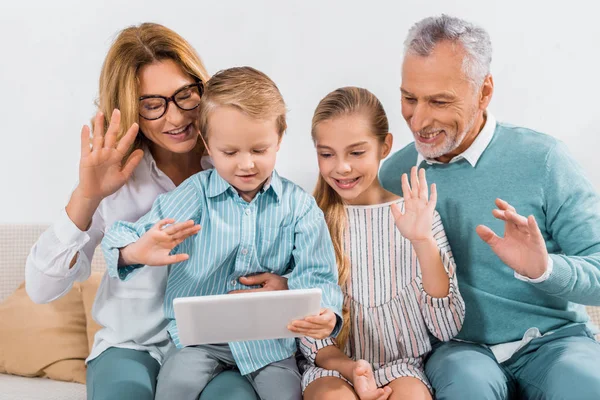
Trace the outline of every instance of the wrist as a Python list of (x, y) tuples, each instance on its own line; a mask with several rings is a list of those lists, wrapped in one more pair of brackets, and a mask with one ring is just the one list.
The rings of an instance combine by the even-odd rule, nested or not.
[(135, 243), (132, 243), (120, 249), (119, 250), (119, 259), (118, 266), (124, 266), (142, 264), (141, 260), (138, 260), (136, 256)]
[(65, 209), (67, 215), (71, 220), (81, 231), (85, 231), (89, 228), (92, 218), (102, 199), (90, 198), (83, 195), (79, 187), (77, 187), (73, 193)]
[(433, 236), (430, 236), (425, 238), (416, 240), (411, 240), (411, 243), (414, 249), (417, 253), (421, 251), (422, 250), (429, 250), (433, 246), (437, 247), (437, 243)]

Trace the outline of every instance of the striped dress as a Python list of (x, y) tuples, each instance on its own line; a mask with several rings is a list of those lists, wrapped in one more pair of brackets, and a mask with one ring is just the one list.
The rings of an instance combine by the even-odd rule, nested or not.
[[(435, 213), (432, 229), (439, 248), (443, 264), (450, 277), (450, 291), (446, 298), (432, 298), (423, 289), (419, 263), (410, 243), (396, 228), (390, 207), (391, 203), (370, 206), (346, 206), (348, 222), (344, 238), (344, 247), (351, 266), (350, 276), (342, 289), (344, 296), (344, 305), (349, 309), (351, 326), (350, 335), (344, 350), (346, 355), (354, 360), (363, 359), (371, 363), (378, 387), (383, 387), (399, 377), (415, 377), (431, 388), (424, 372), (424, 357), (431, 349), (428, 331), (442, 341), (448, 341), (458, 333), (461, 328), (465, 313), (463, 300), (458, 289), (453, 258), (439, 214)], [(306, 360), (300, 363), (303, 368), (303, 390), (312, 382), (320, 377), (332, 376), (344, 379), (339, 372), (320, 368), (314, 365), (317, 352), (324, 347), (336, 344), (333, 338), (318, 340), (303, 338), (298, 344)], [(396, 201), (404, 209), (403, 199)]]

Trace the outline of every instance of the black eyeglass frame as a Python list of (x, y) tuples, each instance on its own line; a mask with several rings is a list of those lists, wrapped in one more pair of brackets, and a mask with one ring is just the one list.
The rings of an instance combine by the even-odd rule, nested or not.
[(177, 90), (173, 95), (169, 97), (158, 95), (152, 95), (140, 96), (138, 100), (140, 102), (146, 99), (153, 98), (160, 99), (164, 100), (165, 104), (164, 110), (162, 114), (155, 118), (148, 118), (144, 116), (139, 112), (138, 113), (140, 117), (150, 121), (159, 119), (163, 117), (166, 113), (168, 109), (169, 103), (172, 101), (180, 110), (185, 111), (190, 111), (195, 109), (199, 107), (200, 103), (193, 107), (188, 109), (184, 108), (179, 105), (175, 99), (176, 96), (183, 91), (194, 87), (198, 88), (199, 95), (201, 100), (204, 90), (204, 85), (202, 81), (197, 81), (197, 82), (184, 86)]

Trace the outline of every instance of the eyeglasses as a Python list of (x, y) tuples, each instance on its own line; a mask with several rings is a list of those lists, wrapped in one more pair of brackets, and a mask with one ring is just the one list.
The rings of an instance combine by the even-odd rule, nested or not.
[(184, 86), (178, 90), (170, 97), (155, 95), (141, 96), (139, 99), (139, 115), (146, 120), (155, 120), (161, 118), (166, 112), (168, 108), (168, 104), (171, 100), (180, 109), (184, 111), (189, 111), (198, 107), (200, 103), (200, 100), (204, 91), (204, 85), (200, 80), (199, 82)]

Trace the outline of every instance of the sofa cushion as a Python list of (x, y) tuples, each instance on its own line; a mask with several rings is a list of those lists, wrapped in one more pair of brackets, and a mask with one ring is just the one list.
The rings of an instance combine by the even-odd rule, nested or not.
[(0, 304), (0, 371), (15, 375), (47, 377), (58, 380), (84, 383), (86, 370), (84, 361), (88, 354), (88, 344), (85, 313), (79, 284), (75, 284), (71, 291), (59, 299), (48, 304), (35, 304), (29, 298), (22, 283), (15, 292)]
[(0, 374), (0, 400), (14, 400), (18, 399), (37, 400), (86, 400), (86, 386), (79, 383), (61, 382), (53, 380), (40, 378), (26, 378), (17, 376)]

